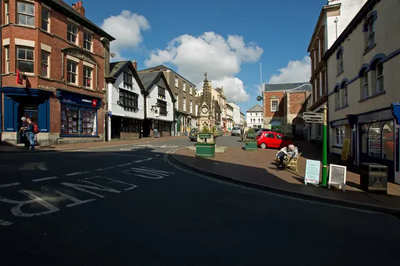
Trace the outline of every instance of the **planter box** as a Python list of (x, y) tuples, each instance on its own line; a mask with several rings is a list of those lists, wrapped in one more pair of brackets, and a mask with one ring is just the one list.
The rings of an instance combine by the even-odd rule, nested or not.
[(215, 143), (196, 143), (196, 157), (205, 158), (214, 158), (215, 156)]
[(247, 133), (247, 138), (250, 139), (255, 139), (255, 133), (253, 132), (249, 132), (251, 133)]
[(211, 138), (212, 134), (213, 133), (200, 133), (199, 132), (198, 137), (202, 139), (207, 139)]
[(256, 151), (258, 150), (258, 146), (257, 141), (246, 141), (245, 146), (245, 150), (248, 151)]

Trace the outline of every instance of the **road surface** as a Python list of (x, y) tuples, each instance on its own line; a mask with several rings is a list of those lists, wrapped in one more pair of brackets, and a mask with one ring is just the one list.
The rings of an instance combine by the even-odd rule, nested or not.
[[(81, 151), (48, 153), (0, 154), (0, 228), (1, 242), (0, 261), (2, 266), (15, 265), (319, 265), (359, 265), (398, 264), (400, 260), (397, 256), (400, 249), (400, 220), (389, 215), (362, 211), (297, 199), (250, 189), (222, 182), (186, 169), (177, 164), (169, 154), (180, 147), (194, 144), (180, 138), (165, 142), (120, 146)], [(218, 140), (225, 145), (239, 145), (236, 138), (228, 136)]]

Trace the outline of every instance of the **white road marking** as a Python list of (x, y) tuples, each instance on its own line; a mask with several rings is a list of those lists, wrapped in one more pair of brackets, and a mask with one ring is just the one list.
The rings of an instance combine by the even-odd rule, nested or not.
[(59, 177), (53, 176), (52, 177), (48, 177), (36, 179), (31, 180), (34, 182), (39, 182), (49, 180), (56, 179)]
[(15, 183), (11, 183), (5, 184), (0, 185), (0, 188), (2, 188), (14, 186), (20, 185), (20, 183), (16, 182)]
[(154, 156), (158, 157), (161, 155), (157, 154)]
[(134, 161), (134, 163), (139, 163), (152, 160), (152, 158), (147, 158), (149, 159), (146, 159)]
[(0, 226), (8, 226), (13, 224), (14, 223), (1, 219), (0, 220)]
[(120, 193), (120, 191), (107, 187), (101, 185), (85, 180), (78, 180), (83, 183), (90, 184), (88, 185), (72, 183), (65, 182), (60, 184), (69, 187), (71, 187), (77, 190), (91, 194), (99, 197), (100, 198), (105, 198), (105, 196), (98, 194), (89, 190), (88, 189), (100, 191), (116, 193)]
[(66, 174), (66, 176), (73, 176), (85, 174), (89, 173), (89, 171), (86, 171), (82, 172), (77, 172)]
[[(86, 200), (80, 200), (76, 198), (64, 193), (57, 190), (54, 191), (62, 197), (60, 198), (64, 198), (69, 200), (73, 202), (75, 202), (74, 203), (66, 205), (66, 207), (72, 207), (83, 204), (91, 202), (97, 200), (94, 198)], [(46, 190), (48, 190), (47, 188)]]
[(123, 189), (127, 191), (127, 190), (131, 190), (138, 187), (139, 186), (129, 183), (114, 179), (106, 177), (100, 176), (94, 176), (96, 177), (84, 178), (88, 180), (97, 179), (102, 179), (110, 181), (111, 182), (107, 182), (110, 184), (113, 183), (117, 183), (127, 185), (130, 187)]
[(106, 168), (102, 168), (94, 169), (97, 171), (103, 171), (112, 169), (115, 167), (108, 167)]
[(133, 176), (141, 177), (149, 179), (162, 179), (165, 177), (169, 176), (171, 174), (175, 174), (171, 172), (162, 171), (154, 169), (146, 168), (139, 168), (131, 167), (133, 168), (126, 170), (122, 172), (129, 175), (135, 175)]
[(133, 164), (131, 163), (127, 163), (123, 164), (117, 165), (119, 167), (123, 167), (128, 166)]
[(146, 156), (137, 155), (131, 154), (127, 154), (111, 153), (107, 153), (109, 154), (119, 156), (135, 157), (142, 158), (149, 158), (153, 159), (162, 160), (161, 158), (153, 158)]

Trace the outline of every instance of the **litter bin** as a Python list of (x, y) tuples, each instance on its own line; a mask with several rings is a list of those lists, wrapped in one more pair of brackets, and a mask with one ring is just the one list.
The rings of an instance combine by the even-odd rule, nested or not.
[(156, 129), (154, 129), (154, 133), (153, 133), (155, 138), (159, 138), (160, 136), (160, 132)]
[(361, 188), (366, 191), (371, 192), (378, 192), (387, 194), (387, 176), (388, 170), (387, 166), (374, 163), (362, 163), (360, 166), (361, 170), (360, 181)]

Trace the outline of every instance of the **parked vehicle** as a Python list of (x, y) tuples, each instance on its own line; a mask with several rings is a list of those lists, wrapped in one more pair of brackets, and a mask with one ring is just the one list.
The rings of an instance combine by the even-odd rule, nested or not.
[(271, 129), (267, 128), (256, 128), (255, 130), (255, 134), (256, 136), (260, 134), (262, 133), (260, 132), (273, 131)]
[(262, 149), (269, 148), (275, 148), (280, 149), (291, 144), (297, 146), (297, 142), (283, 135), (283, 134), (271, 131), (264, 131), (266, 132), (261, 132), (261, 134), (257, 136), (256, 137), (258, 146), (262, 148)]
[(189, 133), (189, 140), (192, 141), (197, 141), (197, 135), (199, 132), (200, 131), (196, 128), (192, 128)]
[(231, 132), (231, 136), (239, 136), (241, 135), (241, 131), (240, 127), (234, 126)]
[(214, 133), (214, 137), (218, 137), (223, 136), (223, 132), (221, 128), (217, 127)]

